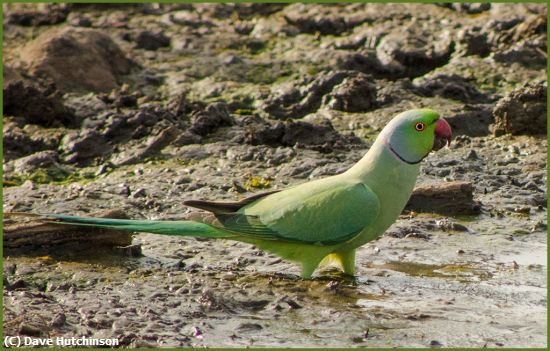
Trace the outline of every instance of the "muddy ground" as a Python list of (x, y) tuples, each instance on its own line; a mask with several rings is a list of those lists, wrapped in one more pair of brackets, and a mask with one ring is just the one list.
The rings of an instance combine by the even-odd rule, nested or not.
[[(123, 347), (175, 346), (274, 347), (547, 347), (547, 278), (546, 4), (360, 4), (338, 5), (269, 4), (87, 5), (4, 5), (4, 110), (3, 127), (4, 211), (85, 214), (115, 208), (132, 218), (179, 219), (192, 210), (182, 205), (183, 198), (238, 199), (257, 192), (280, 188), (344, 171), (366, 152), (382, 126), (397, 113), (416, 106), (438, 109), (455, 130), (453, 144), (425, 159), (417, 185), (464, 181), (472, 183), (476, 210), (424, 212), (411, 207), (381, 238), (359, 249), (355, 280), (330, 269), (318, 272), (313, 280), (300, 280), (298, 266), (241, 243), (135, 234), (133, 243), (141, 246), (142, 255), (130, 256), (129, 251), (99, 246), (100, 240), (13, 249), (4, 245), (3, 289), (4, 335), (117, 337)], [(5, 225), (18, 225), (6, 218)]]

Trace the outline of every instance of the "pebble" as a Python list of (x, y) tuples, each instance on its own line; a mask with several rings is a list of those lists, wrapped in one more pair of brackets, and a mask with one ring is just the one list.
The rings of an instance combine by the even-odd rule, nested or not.
[(470, 150), (465, 158), (467, 160), (475, 160), (479, 159), (479, 157), (475, 150)]
[(442, 343), (436, 340), (431, 340), (433, 341), (430, 341), (429, 347), (434, 348), (440, 348), (444, 345)]
[(144, 188), (140, 188), (130, 194), (130, 197), (135, 198), (145, 197), (146, 196), (146, 192)]
[(24, 322), (19, 325), (18, 333), (21, 335), (34, 336), (36, 337), (42, 335), (42, 330), (39, 328), (33, 325), (28, 324)]
[(10, 284), (7, 288), (7, 290), (11, 291), (19, 289), (23, 289), (27, 287), (27, 286), (26, 282), (22, 279), (17, 279), (14, 283)]
[(55, 315), (50, 322), (49, 325), (53, 327), (62, 327), (66, 322), (66, 315), (63, 313), (59, 313)]

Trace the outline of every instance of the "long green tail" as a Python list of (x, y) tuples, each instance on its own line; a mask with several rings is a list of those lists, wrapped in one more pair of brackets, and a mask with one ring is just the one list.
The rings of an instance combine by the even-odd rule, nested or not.
[(45, 217), (53, 219), (55, 223), (62, 224), (86, 226), (122, 230), (128, 231), (143, 232), (167, 235), (178, 236), (217, 237), (221, 238), (234, 236), (226, 232), (217, 229), (203, 223), (192, 221), (167, 221), (145, 220), (134, 220), (120, 219), (85, 217), (58, 215), (45, 215)]

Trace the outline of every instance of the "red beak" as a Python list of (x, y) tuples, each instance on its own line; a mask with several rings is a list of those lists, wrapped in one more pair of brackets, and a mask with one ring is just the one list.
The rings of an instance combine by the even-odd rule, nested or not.
[(450, 145), (452, 136), (452, 130), (448, 122), (444, 118), (440, 118), (436, 121), (435, 128), (435, 136), (434, 145), (432, 149), (436, 151), (440, 149), (446, 145)]

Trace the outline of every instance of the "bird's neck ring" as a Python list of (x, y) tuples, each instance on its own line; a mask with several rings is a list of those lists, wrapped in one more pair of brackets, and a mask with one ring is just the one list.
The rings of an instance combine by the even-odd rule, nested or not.
[(410, 161), (402, 157), (392, 146), (390, 142), (386, 140), (384, 143), (388, 148), (399, 160), (403, 162), (411, 165), (415, 165), (421, 162), (427, 155), (423, 157), (416, 161)]

